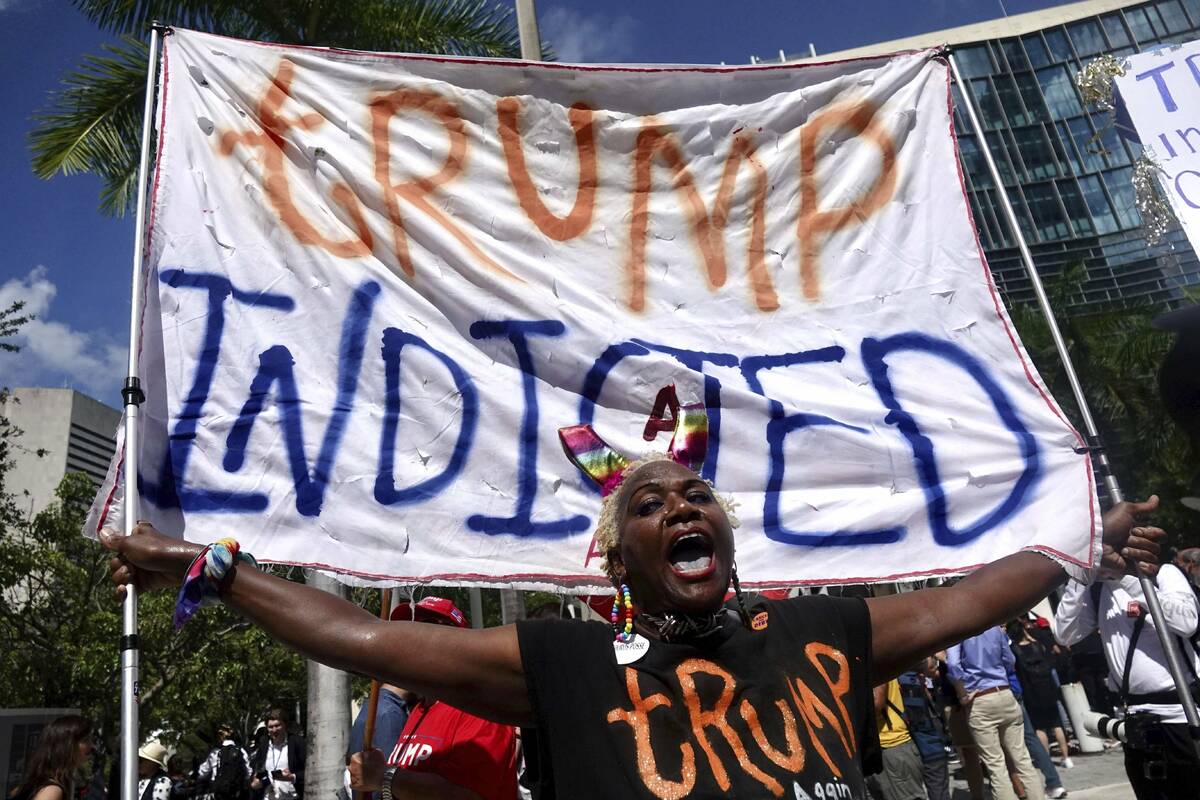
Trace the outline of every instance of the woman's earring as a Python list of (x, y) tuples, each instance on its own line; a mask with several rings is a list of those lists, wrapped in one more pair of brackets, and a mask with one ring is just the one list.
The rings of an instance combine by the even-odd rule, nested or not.
[[(614, 630), (614, 640), (624, 643), (630, 642), (634, 637), (633, 629), (634, 611), (629, 589), (626, 584), (621, 583), (615, 598), (610, 617)], [(624, 622), (621, 622), (622, 615), (621, 610), (624, 605)]]

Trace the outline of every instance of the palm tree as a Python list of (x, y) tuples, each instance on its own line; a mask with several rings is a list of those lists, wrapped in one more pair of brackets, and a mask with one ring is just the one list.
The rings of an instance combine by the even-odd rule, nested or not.
[(118, 37), (118, 43), (105, 46), (103, 54), (86, 56), (79, 67), (67, 74), (47, 105), (35, 115), (37, 125), (30, 136), (33, 170), (43, 180), (60, 174), (93, 173), (102, 178), (101, 211), (118, 216), (126, 214), (135, 196), (138, 150), (149, 46), (143, 41), (153, 20), (245, 39), (368, 50), (418, 52), (491, 57), (518, 57), (519, 37), (512, 9), (491, 4), (491, 0), (198, 0), (73, 0), (75, 6), (100, 28)]

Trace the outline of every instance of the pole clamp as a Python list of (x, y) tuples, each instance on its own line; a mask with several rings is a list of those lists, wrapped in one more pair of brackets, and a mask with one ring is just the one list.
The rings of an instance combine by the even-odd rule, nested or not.
[(138, 634), (132, 634), (130, 635), (122, 635), (120, 638), (120, 643), (119, 650), (123, 652), (127, 650), (138, 650), (140, 647), (140, 642)]
[(123, 388), (121, 393), (125, 406), (133, 405), (138, 406), (144, 402), (146, 398), (145, 394), (140, 386), (140, 378), (131, 376), (125, 379)]

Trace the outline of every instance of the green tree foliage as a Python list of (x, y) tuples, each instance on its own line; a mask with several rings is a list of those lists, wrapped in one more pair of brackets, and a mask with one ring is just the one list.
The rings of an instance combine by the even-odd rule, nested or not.
[[(1087, 274), (1081, 264), (1066, 270), (1047, 287), (1051, 303), (1114, 470), (1125, 496), (1133, 500), (1157, 493), (1163, 501), (1155, 520), (1172, 534), (1172, 544), (1178, 547), (1200, 545), (1200, 533), (1195, 528), (1195, 513), (1182, 506), (1178, 499), (1191, 493), (1187, 481), (1200, 470), (1200, 455), (1192, 450), (1185, 435), (1168, 416), (1159, 397), (1157, 372), (1173, 342), (1173, 335), (1152, 329), (1151, 320), (1163, 310), (1157, 306), (1116, 303), (1072, 307), (1072, 300), (1079, 297)], [(1034, 304), (1011, 306), (1009, 312), (1026, 348), (1046, 383), (1077, 430), (1083, 431), (1082, 421), (1045, 319)]]
[(136, 174), (148, 56), (145, 38), (153, 20), (240, 38), (284, 43), (384, 51), (401, 51), (489, 57), (518, 57), (519, 41), (514, 14), (508, 4), (487, 0), (183, 0), (74, 0), (74, 5), (100, 28), (118, 38), (116, 43), (106, 46), (103, 54), (84, 57), (82, 64), (65, 76), (60, 87), (37, 115), (30, 142), (34, 172), (41, 178), (89, 171), (102, 179), (101, 210), (114, 215), (126, 214), (136, 195)]
[[(118, 729), (120, 676), (117, 644), (121, 631), (121, 614), (107, 575), (108, 553), (97, 543), (80, 535), (95, 489), (83, 474), (68, 474), (58, 488), (58, 501), (25, 526), (7, 529), (0, 543), (0, 695), (8, 706), (79, 707), (96, 722), (99, 733), (110, 741)], [(290, 706), (303, 699), (306, 683), (304, 661), (222, 607), (204, 608), (177, 634), (170, 623), (175, 598), (168, 592), (141, 596), (139, 604), (139, 634), (141, 642), (141, 717), (143, 730), (167, 730), (169, 739), (195, 732), (210, 738), (215, 724), (224, 719), (246, 730), (275, 702)]]

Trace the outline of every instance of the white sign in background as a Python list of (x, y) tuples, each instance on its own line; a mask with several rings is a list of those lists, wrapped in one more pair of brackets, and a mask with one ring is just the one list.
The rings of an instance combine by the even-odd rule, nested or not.
[(1193, 246), (1200, 247), (1200, 93), (1200, 42), (1192, 42), (1128, 56), (1125, 74), (1115, 79), (1118, 102), (1126, 111), (1139, 139), (1159, 169), (1158, 178), (1165, 195)]
[[(555, 429), (586, 420), (625, 453), (645, 452), (641, 431), (659, 387), (670, 382), (708, 402), (712, 438), (704, 474), (738, 501), (737, 559), (743, 583), (765, 586), (913, 577), (962, 570), (1029, 546), (1087, 565), (1098, 550), (1098, 516), (1088, 459), (1028, 360), (997, 297), (970, 221), (951, 133), (947, 66), (927, 52), (851, 62), (745, 68), (576, 66), (357, 53), (257, 44), (178, 30), (166, 39), (141, 364), (148, 400), (143, 409), (140, 517), (196, 542), (232, 535), (261, 560), (326, 567), (362, 579), (584, 588), (606, 584), (589, 549), (599, 496), (562, 456)], [(119, 457), (89, 519), (89, 529), (118, 523), (123, 513)]]

